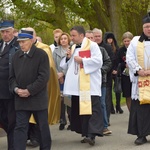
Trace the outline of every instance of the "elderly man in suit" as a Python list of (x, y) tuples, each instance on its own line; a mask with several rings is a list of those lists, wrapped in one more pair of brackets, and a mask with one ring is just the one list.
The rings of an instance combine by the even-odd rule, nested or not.
[(48, 56), (42, 49), (38, 48), (34, 45), (32, 41), (33, 37), (33, 31), (29, 31), (23, 32), (21, 29), (21, 33), (18, 34), (18, 39), (21, 50), (15, 53), (15, 54), (12, 60), (12, 66), (9, 80), (10, 84), (10, 88), (11, 92), (15, 94), (15, 100), (16, 120), (16, 124), (14, 132), (14, 146), (15, 150), (25, 150), (26, 148), (27, 135), (30, 116), (31, 116), (32, 113), (39, 127), (40, 133), (40, 150), (50, 150), (51, 146), (51, 139), (49, 126), (48, 121), (48, 101), (47, 84), (49, 79), (50, 73), (49, 61)]

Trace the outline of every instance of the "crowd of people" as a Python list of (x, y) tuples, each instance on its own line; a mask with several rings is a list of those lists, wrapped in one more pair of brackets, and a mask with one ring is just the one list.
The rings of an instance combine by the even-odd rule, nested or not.
[[(43, 43), (41, 38), (36, 35), (36, 31), (30, 27), (23, 28), (18, 31), (14, 29), (14, 21), (10, 20), (5, 20), (1, 21), (0, 26), (1, 39), (0, 44), (0, 127), (6, 131), (7, 135), (8, 150), (25, 150), (27, 145), (35, 147), (38, 146), (40, 150), (50, 150), (52, 143), (50, 129), (49, 125), (59, 123), (59, 130), (64, 130), (68, 122), (67, 129), (75, 132), (81, 135), (81, 143), (87, 143), (94, 147), (97, 137), (113, 134), (109, 127), (111, 123), (110, 115), (117, 113), (121, 114), (124, 112), (121, 106), (121, 96), (125, 97), (127, 106), (129, 113), (128, 133), (138, 136), (134, 143), (140, 145), (147, 142), (146, 136), (150, 135), (150, 123), (149, 119), (150, 105), (150, 94), (149, 90), (150, 74), (150, 21), (150, 13), (143, 18), (143, 33), (139, 36), (134, 37), (132, 33), (128, 31), (122, 34), (122, 45), (117, 42), (115, 35), (111, 32), (104, 33), (104, 37), (101, 29), (96, 28), (85, 31), (84, 26), (75, 26), (70, 29), (70, 35), (60, 29), (53, 30), (54, 43), (49, 46)], [(118, 67), (120, 67), (121, 83), (122, 92), (115, 92), (116, 102), (115, 108), (112, 99), (112, 95), (114, 83), (118, 75)], [(69, 99), (69, 105), (66, 99)]]

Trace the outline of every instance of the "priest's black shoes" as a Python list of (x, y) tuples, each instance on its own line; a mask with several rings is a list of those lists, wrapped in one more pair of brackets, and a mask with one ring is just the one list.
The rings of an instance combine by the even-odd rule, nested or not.
[(64, 130), (66, 124), (60, 124), (59, 129), (60, 130)]
[(135, 141), (134, 143), (137, 145), (141, 145), (147, 142), (147, 141), (146, 137), (138, 137)]
[(85, 139), (87, 138), (83, 138), (81, 141), (81, 143), (86, 143), (86, 140)]
[(84, 138), (82, 141), (81, 139), (81, 143), (89, 143), (89, 145), (94, 146), (95, 144), (95, 139), (88, 137)]

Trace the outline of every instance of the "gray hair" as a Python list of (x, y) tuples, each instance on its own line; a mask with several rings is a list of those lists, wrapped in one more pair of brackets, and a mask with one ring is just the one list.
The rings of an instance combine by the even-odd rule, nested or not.
[(95, 28), (92, 30), (93, 32), (94, 33), (98, 32), (102, 35), (103, 34), (101, 29)]
[(86, 30), (86, 33), (93, 33), (93, 31), (91, 30)]

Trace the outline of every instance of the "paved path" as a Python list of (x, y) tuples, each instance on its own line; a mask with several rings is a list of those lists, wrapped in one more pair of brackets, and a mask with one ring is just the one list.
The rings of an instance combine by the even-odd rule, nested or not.
[[(134, 141), (136, 137), (136, 136), (131, 135), (127, 134), (127, 130), (128, 124), (129, 113), (126, 107), (126, 106), (123, 107), (124, 113), (122, 114), (117, 114), (111, 115), (111, 125), (108, 129), (112, 130), (112, 135), (101, 137), (97, 137), (95, 146), (90, 146), (90, 145), (86, 143), (84, 144), (80, 143), (81, 138), (80, 135), (73, 132), (67, 130), (59, 131), (58, 128), (59, 125), (56, 125), (50, 126), (52, 139), (52, 150), (146, 150), (150, 149), (150, 136), (146, 139), (148, 139), (148, 142), (146, 144), (139, 146), (134, 145)], [(6, 136), (5, 132), (1, 129), (0, 130), (0, 150), (7, 150)], [(39, 150), (39, 148), (33, 148), (27, 147), (27, 150)]]

